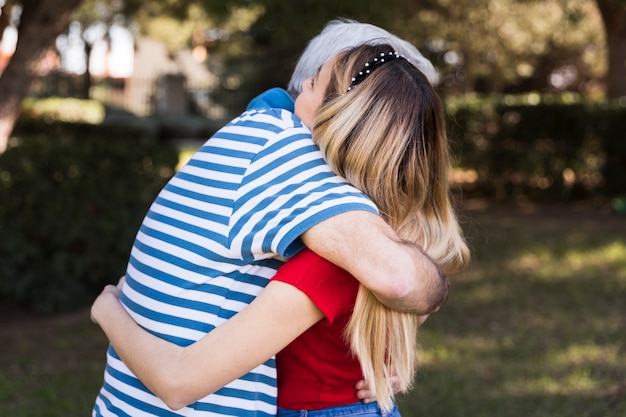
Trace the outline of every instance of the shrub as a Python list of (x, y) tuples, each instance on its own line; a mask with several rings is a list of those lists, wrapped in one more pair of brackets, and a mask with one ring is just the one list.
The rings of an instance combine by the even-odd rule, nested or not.
[(18, 140), (13, 139), (9, 148), (0, 158), (0, 279), (0, 297), (20, 303), (40, 312), (69, 310), (89, 303), (106, 283), (115, 282), (124, 272), (134, 237), (144, 215), (155, 196), (172, 174), (177, 163), (177, 151), (168, 145), (152, 143), (141, 139), (135, 130), (116, 129), (103, 131), (98, 126), (54, 124), (46, 134), (33, 133)]
[(477, 181), (464, 189), (469, 194), (476, 193), (482, 196), (503, 199), (514, 199), (520, 197), (537, 201), (556, 200), (573, 200), (598, 195), (613, 197), (626, 194), (626, 149), (623, 138), (626, 116), (626, 107), (617, 103), (586, 103), (570, 95), (556, 97), (530, 94), (525, 96), (477, 97), (467, 97), (457, 100), (449, 99), (446, 106), (449, 119), (449, 133), (458, 168), (475, 170)]
[(87, 100), (71, 98), (50, 97), (43, 99), (26, 98), (22, 103), (22, 108), (21, 119), (28, 119), (45, 120), (50, 122), (55, 121), (98, 124), (103, 121), (105, 114), (105, 108), (100, 102), (93, 100)]

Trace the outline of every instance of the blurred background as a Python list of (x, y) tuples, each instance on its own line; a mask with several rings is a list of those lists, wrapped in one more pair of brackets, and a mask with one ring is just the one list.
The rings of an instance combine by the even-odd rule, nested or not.
[(212, 133), (243, 110), (250, 99), (271, 86), (285, 87), (304, 47), (331, 19), (346, 18), (377, 25), (413, 43), (435, 66), (440, 76), (436, 87), (444, 101), (454, 165), (450, 175), (464, 229), (475, 259), (469, 270), (454, 279), (450, 302), (421, 330), (422, 359), (415, 390), (400, 402), (404, 416), (626, 416), (626, 51), (626, 0), (357, 0), (0, 0), (0, 403), (0, 415), (75, 416), (88, 414), (101, 381), (106, 340), (89, 320), (88, 306), (104, 285), (122, 276), (135, 233), (150, 203), (167, 180)]

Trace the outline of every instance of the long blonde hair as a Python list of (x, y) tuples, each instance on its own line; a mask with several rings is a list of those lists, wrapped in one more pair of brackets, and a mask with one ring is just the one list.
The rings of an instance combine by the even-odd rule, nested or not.
[[(437, 94), (424, 75), (405, 59), (394, 59), (379, 66), (359, 84), (350, 88), (354, 74), (358, 74), (375, 57), (392, 50), (388, 45), (363, 45), (341, 53), (335, 59), (325, 100), (313, 123), (313, 139), (322, 151), (327, 162), (336, 173), (369, 196), (379, 209), (381, 215), (402, 239), (419, 245), (437, 264), (445, 274), (457, 273), (467, 266), (470, 256), (450, 200), (448, 176), (450, 167), (449, 150), (442, 107)], [(393, 407), (394, 390), (387, 381), (393, 374), (398, 378), (400, 392), (406, 391), (412, 386), (417, 360), (417, 332), (420, 322), (416, 315), (392, 310), (382, 305), (369, 290), (361, 285), (355, 304), (354, 312), (344, 334), (353, 352), (358, 357), (365, 378), (375, 392), (381, 409), (387, 411)]]

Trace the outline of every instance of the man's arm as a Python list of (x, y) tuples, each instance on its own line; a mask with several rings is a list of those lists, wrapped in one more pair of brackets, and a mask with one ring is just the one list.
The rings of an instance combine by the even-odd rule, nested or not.
[(314, 226), (302, 235), (302, 239), (306, 246), (321, 256), (351, 273), (384, 304), (393, 309), (421, 314), (431, 313), (444, 303), (447, 297), (449, 284), (447, 278), (436, 265), (419, 247), (401, 240), (389, 225), (377, 215), (364, 211), (350, 211), (332, 217)]

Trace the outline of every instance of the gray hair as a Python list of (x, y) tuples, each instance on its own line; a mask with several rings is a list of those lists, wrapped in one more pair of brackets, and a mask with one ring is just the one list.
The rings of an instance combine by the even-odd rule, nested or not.
[(421, 71), (433, 85), (437, 84), (439, 76), (432, 63), (421, 54), (416, 47), (383, 29), (376, 26), (347, 19), (337, 19), (329, 22), (319, 35), (313, 38), (306, 47), (299, 60), (288, 85), (288, 92), (294, 98), (301, 92), (303, 81), (315, 75), (321, 66), (329, 59), (343, 50), (366, 43), (377, 44), (385, 43), (391, 45), (398, 53), (402, 55)]

